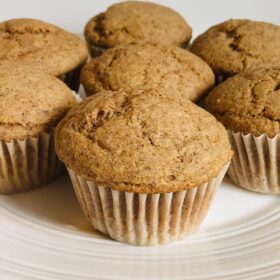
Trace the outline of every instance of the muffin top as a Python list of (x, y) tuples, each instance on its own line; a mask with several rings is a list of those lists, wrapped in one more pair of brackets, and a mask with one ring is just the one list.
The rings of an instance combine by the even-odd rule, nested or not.
[(280, 66), (280, 27), (269, 23), (246, 20), (228, 20), (209, 29), (204, 33), (195, 39), (190, 50), (199, 56), (211, 66), (215, 73), (227, 77), (244, 71), (262, 68), (276, 67)]
[(102, 91), (88, 98), (70, 111), (58, 126), (56, 133), (56, 150), (61, 160), (71, 169), (88, 180), (95, 180), (98, 184), (122, 191), (152, 193), (179, 191), (198, 186), (215, 177), (223, 166), (230, 160), (232, 154), (225, 129), (212, 115), (189, 101), (181, 102), (176, 99), (167, 98), (167, 94), (157, 95), (151, 90), (134, 90), (134, 94), (123, 91)]
[(17, 64), (13, 64), (0, 66), (0, 140), (9, 141), (15, 139), (22, 139), (29, 136), (36, 136), (43, 131), (47, 131), (52, 127), (56, 126), (57, 123), (76, 102), (71, 92), (65, 84), (58, 79), (43, 72), (39, 72), (35, 69)]
[(192, 33), (191, 27), (186, 22), (183, 17), (173, 10), (169, 8), (153, 3), (136, 1), (128, 1), (115, 4), (109, 7), (105, 12), (101, 13), (89, 20), (85, 28), (85, 36), (90, 43), (97, 46), (105, 48), (109, 48), (120, 44), (124, 44), (141, 41), (159, 43), (170, 45), (184, 46), (188, 43), (191, 37)]
[(80, 38), (53, 25), (34, 19), (13, 19), (0, 23), (0, 65), (7, 64), (11, 62), (18, 62), (36, 68), (37, 70), (41, 70), (55, 76), (61, 75), (72, 70), (79, 65), (85, 62), (88, 56), (88, 53), (86, 45)]
[(156, 45), (141, 43), (137, 44), (123, 45), (108, 50), (98, 57), (91, 60), (83, 69), (81, 75), (81, 81), (88, 95), (93, 94), (104, 89), (116, 91), (122, 89), (126, 90), (132, 88), (138, 87), (145, 88), (156, 88), (160, 87), (167, 90), (167, 94), (175, 94), (193, 101), (196, 100), (214, 85), (215, 80), (214, 75), (210, 67), (198, 57), (187, 51), (174, 46)]
[(251, 133), (257, 136), (265, 133), (271, 138), (280, 132), (280, 69), (271, 69), (265, 70), (263, 69), (248, 73), (241, 73), (227, 80), (211, 91), (206, 100), (206, 106), (209, 111), (216, 116), (218, 120), (222, 122), (226, 128), (230, 129), (236, 132), (241, 132), (245, 134)]

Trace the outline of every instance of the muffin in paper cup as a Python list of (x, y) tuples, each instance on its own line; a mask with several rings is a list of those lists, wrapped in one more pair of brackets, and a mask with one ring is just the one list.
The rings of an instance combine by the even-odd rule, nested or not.
[(240, 186), (248, 190), (263, 193), (280, 194), (280, 155), (279, 151), (280, 147), (280, 134), (278, 134), (272, 138), (271, 138), (264, 134), (259, 136), (255, 136), (252, 134), (235, 133), (232, 131), (228, 132), (234, 155), (227, 174), (231, 181)]
[[(38, 71), (42, 71), (59, 78), (63, 81), (73, 90), (77, 91), (79, 87), (79, 75), (81, 68), (87, 60), (89, 55), (86, 42), (77, 36), (52, 24), (35, 19), (19, 18), (4, 21), (0, 23), (0, 45), (3, 50), (0, 55), (1, 65), (13, 63), (19, 63), (34, 69)], [(18, 42), (22, 42), (20, 45)]]
[(182, 191), (174, 192), (150, 194), (142, 193), (135, 193), (115, 190), (109, 187), (99, 185), (94, 181), (88, 181), (83, 178), (70, 169), (68, 169), (78, 200), (85, 215), (94, 228), (103, 233), (118, 241), (135, 245), (144, 245), (149, 246), (168, 243), (168, 242), (183, 239), (187, 234), (192, 232), (199, 227), (207, 213), (217, 189), (221, 182), (228, 167), (228, 164), (222, 168), (217, 177), (206, 183), (196, 187)]
[(184, 238), (186, 234), (194, 231), (202, 222), (211, 204), (215, 192), (225, 173), (232, 155), (226, 131), (210, 114), (189, 101), (181, 102), (179, 98), (170, 99), (168, 94), (158, 90), (131, 89), (130, 91), (102, 91), (88, 98), (70, 111), (57, 127), (55, 139), (56, 150), (59, 157), (67, 166), (76, 194), (85, 215), (94, 228), (116, 240), (135, 245), (157, 245)]
[(103, 53), (105, 50), (116, 46), (139, 42), (156, 43), (167, 45), (172, 45), (184, 48), (188, 45), (192, 35), (192, 29), (180, 14), (169, 8), (158, 4), (145, 2), (133, 1), (125, 1), (127, 2), (117, 3), (112, 5), (105, 11), (91, 18), (87, 23), (84, 30), (85, 39), (86, 39), (91, 56), (96, 57)]
[(58, 158), (55, 151), (54, 142), (54, 129), (51, 129), (50, 133), (43, 132), (35, 137), (29, 137), (23, 140), (13, 140), (9, 142), (3, 141), (0, 142), (0, 193), (12, 193), (28, 191), (47, 184), (61, 175), (64, 170), (64, 165)]
[[(265, 68), (279, 67), (280, 63), (280, 51), (279, 47), (280, 41), (280, 26), (267, 22), (262, 22), (245, 19), (230, 19), (211, 27), (194, 39), (190, 47), (190, 51), (203, 59), (213, 70), (216, 75), (216, 82), (218, 84), (235, 75), (244, 72)], [(255, 42), (261, 42), (258, 44)]]
[[(215, 77), (213, 72), (209, 66), (201, 59), (190, 52), (175, 46), (169, 46), (158, 44), (136, 43), (135, 44), (123, 45), (109, 49), (103, 54), (97, 58), (91, 60), (82, 68), (80, 79), (87, 95), (87, 97), (107, 88), (115, 90), (134, 88), (138, 87), (153, 88), (157, 88), (159, 84), (164, 88), (166, 92), (184, 100), (186, 99), (194, 102), (202, 99), (213, 87), (215, 83)], [(169, 75), (166, 73), (173, 73)]]
[(58, 79), (43, 72), (34, 71), (34, 69), (26, 66), (11, 63), (10, 65), (6, 65), (0, 66), (0, 119), (1, 123), (0, 130), (0, 193), (11, 193), (27, 191), (46, 184), (52, 181), (60, 175), (64, 169), (55, 152), (54, 137), (54, 130), (55, 126), (68, 111), (72, 107), (77, 104), (74, 95), (65, 84)]
[(280, 112), (279, 108), (280, 100), (279, 90), (280, 78), (280, 70), (276, 68), (258, 70), (239, 74), (227, 80), (214, 89), (207, 98), (205, 104), (207, 109), (216, 116), (218, 120), (222, 122), (228, 130), (228, 134), (234, 153), (227, 175), (236, 185), (251, 191), (270, 194), (280, 194), (280, 183), (279, 178), (280, 170), (279, 137), (280, 131), (279, 126)]

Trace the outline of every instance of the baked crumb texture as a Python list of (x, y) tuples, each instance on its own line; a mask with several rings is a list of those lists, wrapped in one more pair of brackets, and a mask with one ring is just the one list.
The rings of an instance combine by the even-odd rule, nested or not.
[(94, 180), (98, 184), (122, 191), (141, 193), (161, 193), (178, 191), (199, 186), (213, 179), (231, 158), (232, 154), (226, 131), (222, 125), (210, 114), (188, 101), (182, 102), (176, 98), (167, 97), (169, 94), (158, 94), (159, 90), (134, 90), (134, 94), (124, 91), (104, 91), (90, 97), (69, 112), (59, 125), (56, 132), (56, 150), (61, 160), (71, 169), (88, 180)]
[(1, 47), (0, 52), (0, 65), (8, 64), (11, 62), (17, 62), (51, 74), (55, 76), (59, 76), (67, 73), (86, 62), (88, 55), (88, 51), (85, 42), (78, 37), (62, 29), (50, 24), (34, 19), (12, 19), (1, 23), (0, 24), (0, 43)]
[(31, 136), (35, 137), (42, 132), (46, 132), (56, 125), (67, 112), (71, 108), (77, 103), (69, 88), (62, 82), (58, 79), (52, 76), (23, 65), (15, 64), (0, 65), (0, 140), (9, 141), (16, 139), (23, 139)]
[(214, 75), (210, 67), (198, 57), (187, 51), (174, 46), (168, 46), (156, 44), (138, 43), (139, 44), (122, 45), (108, 50), (102, 55), (91, 60), (83, 69), (81, 75), (81, 81), (88, 95), (104, 90), (112, 90), (114, 91), (122, 89), (127, 90), (135, 88), (156, 88), (165, 90), (168, 94), (176, 96), (182, 99), (187, 99), (195, 101), (205, 95), (214, 85), (215, 80)]
[(280, 69), (263, 69), (247, 73), (241, 73), (227, 80), (212, 90), (206, 99), (205, 103), (207, 110), (213, 114), (217, 119), (223, 123), (226, 128), (236, 132), (241, 132), (245, 134), (251, 133), (256, 136), (260, 136), (261, 134), (265, 134), (271, 138), (280, 133), (280, 110)]
[(245, 20), (232, 19), (212, 27), (195, 39), (190, 48), (192, 52), (199, 56), (208, 63), (216, 74), (222, 77), (228, 77), (241, 72), (262, 68), (276, 67), (280, 65), (280, 27), (270, 23)]
[(136, 1), (128, 1), (115, 4), (111, 6), (104, 12), (90, 19), (85, 28), (85, 37), (90, 44), (105, 48), (109, 48), (121, 44), (126, 44), (134, 42), (141, 42), (160, 43), (169, 45), (186, 46), (192, 35), (192, 30), (183, 17), (173, 10), (167, 7), (152, 3)]

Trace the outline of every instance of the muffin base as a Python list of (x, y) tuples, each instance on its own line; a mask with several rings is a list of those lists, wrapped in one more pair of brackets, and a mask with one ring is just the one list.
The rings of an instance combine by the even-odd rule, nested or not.
[(193, 232), (201, 223), (206, 215), (216, 190), (223, 178), (229, 164), (227, 164), (221, 170), (217, 176), (209, 182), (195, 188), (177, 192), (152, 194), (136, 193), (132, 193), (114, 190), (108, 187), (98, 185), (93, 181), (87, 181), (70, 169), (68, 169), (74, 188), (82, 209), (88, 220), (92, 224), (94, 228), (118, 241), (135, 245), (142, 245), (149, 246), (167, 243), (171, 241), (183, 239), (189, 233)]
[(103, 48), (99, 46), (93, 45), (92, 45), (87, 42), (88, 49), (91, 57), (94, 58), (99, 56), (106, 51), (106, 48)]
[(219, 74), (221, 75), (216, 75), (215, 82), (216, 86), (222, 83), (229, 78), (230, 77), (228, 77), (225, 75)]
[(70, 89), (76, 92), (78, 92), (80, 85), (80, 73), (82, 68), (84, 64), (82, 64), (73, 70), (62, 75), (58, 76), (58, 78), (64, 82)]
[(227, 175), (233, 183), (241, 187), (251, 191), (270, 194), (280, 194), (280, 134), (279, 134), (272, 138), (270, 138), (263, 134), (263, 135), (257, 137), (251, 134), (235, 133), (231, 131), (228, 131), (229, 138), (232, 145), (232, 149), (234, 150), (234, 155), (230, 166)]
[(36, 137), (30, 137), (23, 140), (13, 140), (10, 142), (0, 141), (0, 193), (6, 193), (4, 194), (28, 191), (40, 187), (52, 181), (62, 174), (65, 169), (63, 163), (58, 158), (55, 151), (54, 136), (54, 128), (48, 133), (42, 133)]

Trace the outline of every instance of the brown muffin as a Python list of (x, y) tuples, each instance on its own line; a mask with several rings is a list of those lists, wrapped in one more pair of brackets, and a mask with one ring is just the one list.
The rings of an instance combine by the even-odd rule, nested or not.
[(101, 51), (121, 44), (127, 44), (135, 42), (139, 42), (160, 43), (168, 45), (185, 46), (191, 38), (192, 32), (191, 28), (186, 22), (183, 17), (173, 10), (169, 8), (154, 3), (135, 1), (128, 1), (114, 4), (108, 8), (105, 12), (101, 13), (89, 20), (85, 28), (85, 36), (91, 50), (93, 46), (93, 56), (97, 56), (94, 51), (99, 48)]
[(8, 64), (11, 62), (18, 62), (31, 67), (39, 71), (43, 71), (47, 73), (61, 78), (73, 89), (77, 89), (78, 85), (79, 68), (84, 64), (88, 56), (88, 53), (86, 45), (80, 38), (53, 25), (48, 23), (33, 19), (12, 19), (1, 23), (0, 24), (0, 65)]
[(99, 57), (93, 59), (82, 69), (81, 76), (81, 81), (87, 94), (91, 95), (102, 90), (129, 90), (137, 87), (144, 88), (156, 88), (160, 87), (165, 92), (172, 95), (176, 95), (181, 98), (193, 101), (197, 100), (213, 87), (215, 80), (214, 75), (210, 67), (198, 57), (187, 51), (174, 46), (155, 45), (141, 43), (137, 44), (124, 45), (112, 48)]
[(61, 174), (62, 169), (62, 165), (58, 160), (55, 153), (54, 146), (53, 129), (67, 112), (71, 108), (77, 103), (68, 87), (61, 81), (54, 77), (26, 66), (12, 63), (0, 66), (0, 143), (1, 147), (0, 152), (0, 192), (7, 193), (28, 190), (46, 184)]
[(150, 193), (177, 191), (198, 186), (216, 176), (223, 165), (230, 160), (231, 153), (225, 129), (210, 114), (187, 101), (183, 104), (175, 99), (171, 100), (162, 95), (158, 96), (152, 90), (148, 91), (135, 91), (131, 96), (126, 92), (122, 91), (117, 92), (103, 91), (91, 97), (75, 108), (63, 119), (58, 128), (56, 137), (57, 153), (66, 165), (89, 180), (94, 179), (99, 183), (119, 190)]
[(214, 89), (208, 96), (206, 100), (206, 108), (229, 130), (229, 134), (235, 154), (228, 173), (232, 181), (241, 186), (249, 190), (266, 193), (280, 193), (279, 162), (277, 151), (280, 144), (280, 127), (279, 123), (280, 115), (279, 111), (280, 101), (279, 89), (280, 81), (280, 70), (279, 69), (263, 69), (248, 73), (241, 73), (227, 80)]
[(223, 123), (226, 128), (237, 132), (241, 132), (245, 134), (251, 133), (258, 136), (264, 133), (270, 137), (273, 137), (280, 132), (279, 120), (280, 118), (280, 113), (279, 109), (280, 103), (279, 87), (280, 83), (280, 69), (263, 69), (248, 73), (242, 73), (229, 79), (212, 90), (206, 99), (205, 106), (210, 112), (215, 115), (217, 119)]
[(88, 98), (78, 106), (69, 112), (59, 125), (56, 132), (56, 149), (59, 156), (68, 168), (78, 199), (84, 212), (88, 219), (96, 229), (119, 241), (139, 245), (154, 245), (180, 239), (199, 226), (206, 214), (213, 196), (225, 173), (232, 154), (225, 129), (209, 114), (189, 101), (180, 102), (178, 98), (173, 99), (166, 93), (158, 95), (159, 90), (139, 90), (134, 89), (133, 93), (126, 91), (102, 91)]
[(195, 39), (191, 46), (191, 51), (202, 58), (204, 60), (210, 65), (215, 73), (224, 79), (235, 74), (245, 71), (248, 71), (261, 68), (278, 67), (280, 66), (280, 27), (269, 23), (246, 20), (231, 19), (212, 27)]

